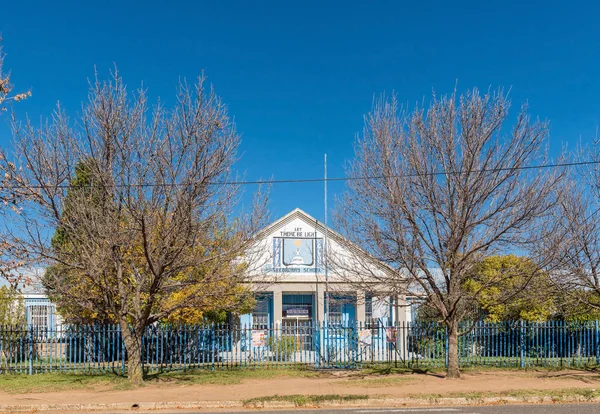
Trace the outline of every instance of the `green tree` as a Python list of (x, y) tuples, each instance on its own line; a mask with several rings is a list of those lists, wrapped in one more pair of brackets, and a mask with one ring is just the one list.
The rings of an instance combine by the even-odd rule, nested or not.
[(579, 322), (600, 320), (600, 298), (596, 291), (586, 291), (583, 289), (577, 292), (571, 291), (567, 293), (558, 288), (558, 295), (556, 300), (557, 306), (557, 311), (556, 318), (567, 321), (574, 321)]
[[(195, 324), (207, 321), (221, 323), (225, 321), (228, 313), (232, 312), (240, 314), (248, 312), (255, 306), (252, 292), (248, 287), (241, 285), (235, 277), (214, 279), (209, 276), (211, 271), (210, 267), (205, 266), (192, 270), (193, 276), (179, 278), (183, 281), (195, 280), (196, 282), (164, 296), (164, 299), (155, 305), (154, 312), (160, 312), (162, 308), (172, 306), (178, 308), (164, 318), (160, 322), (183, 324)], [(117, 323), (119, 319), (102, 303), (103, 297), (97, 286), (82, 275), (80, 270), (58, 263), (48, 267), (42, 280), (50, 299), (57, 304), (57, 310), (66, 322), (83, 324), (96, 323)], [(72, 218), (62, 217), (66, 221), (73, 222), (78, 215), (71, 213), (77, 209), (76, 203), (84, 197), (91, 203), (102, 206), (102, 195), (97, 186), (98, 178), (94, 176), (93, 160), (89, 159), (76, 164), (74, 176), (70, 183), (65, 200), (63, 216), (76, 216)], [(77, 248), (68, 232), (62, 226), (58, 226), (51, 241), (52, 247), (57, 253), (63, 255)], [(221, 296), (195, 295), (191, 292), (199, 290), (223, 292)], [(227, 272), (227, 268), (231, 264), (224, 264), (220, 272)], [(71, 298), (80, 298), (87, 295), (85, 303)], [(186, 306), (180, 307), (174, 306), (179, 302), (185, 302)], [(225, 248), (226, 241), (222, 239), (219, 243)], [(192, 248), (201, 248), (199, 245)]]
[(474, 268), (472, 277), (465, 280), (463, 287), (466, 292), (474, 295), (476, 307), (486, 314), (486, 319), (493, 322), (510, 320), (545, 321), (552, 318), (557, 313), (556, 294), (548, 274), (541, 270), (529, 258), (513, 255), (487, 256)]
[(0, 360), (7, 363), (10, 361), (19, 362), (25, 359), (27, 355), (23, 350), (23, 344), (27, 343), (28, 337), (27, 330), (23, 328), (26, 326), (26, 313), (23, 298), (15, 288), (7, 286), (0, 286), (0, 349), (4, 355)]
[[(100, 323), (116, 323), (117, 321), (107, 308), (102, 305), (102, 296), (98, 286), (84, 275), (84, 270), (74, 268), (66, 264), (57, 262), (48, 267), (42, 278), (42, 283), (49, 297), (57, 306), (57, 311), (67, 323), (79, 324)], [(89, 159), (78, 162), (66, 195), (62, 215), (64, 220), (72, 224), (74, 229), (78, 228), (76, 220), (81, 219), (77, 213), (77, 203), (84, 199), (102, 209), (102, 197), (101, 190), (93, 183), (93, 160)], [(51, 248), (58, 254), (64, 256), (77, 249), (76, 240), (80, 237), (69, 233), (68, 229), (59, 223), (51, 240)], [(81, 301), (82, 296), (86, 296), (85, 302)], [(78, 300), (72, 300), (68, 298), (78, 298)]]
[(19, 293), (15, 288), (8, 286), (0, 286), (0, 326), (11, 326), (22, 325), (26, 323), (26, 316), (24, 302), (21, 295)]

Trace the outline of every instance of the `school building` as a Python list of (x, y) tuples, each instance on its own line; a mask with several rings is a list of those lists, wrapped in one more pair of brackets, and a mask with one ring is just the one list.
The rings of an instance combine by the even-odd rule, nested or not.
[[(411, 308), (405, 296), (397, 292), (391, 295), (377, 292), (377, 279), (390, 276), (381, 273), (396, 271), (350, 243), (340, 235), (300, 209), (295, 209), (260, 232), (256, 250), (251, 256), (253, 262), (257, 264), (252, 271), (252, 287), (256, 292), (257, 303), (253, 313), (240, 316), (241, 325), (261, 329), (276, 326), (286, 327), (326, 322), (330, 325), (346, 325), (358, 323), (364, 326), (388, 326), (411, 321)], [(384, 285), (379, 292), (390, 292)]]

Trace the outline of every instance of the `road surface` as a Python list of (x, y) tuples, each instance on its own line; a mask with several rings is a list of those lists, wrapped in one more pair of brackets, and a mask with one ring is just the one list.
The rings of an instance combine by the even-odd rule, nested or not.
[[(538, 405), (511, 405), (489, 406), (457, 407), (418, 407), (408, 408), (376, 408), (370, 409), (366, 408), (348, 409), (288, 410), (251, 410), (235, 412), (227, 412), (227, 414), (246, 414), (259, 411), (264, 413), (283, 414), (315, 414), (316, 410), (320, 414), (401, 414), (405, 413), (414, 414), (520, 414), (600, 414), (600, 404), (558, 404), (544, 405), (540, 404)], [(201, 414), (223, 414), (224, 411), (211, 413), (204, 411), (180, 410), (182, 411), (157, 411), (157, 413), (166, 414), (196, 413)]]

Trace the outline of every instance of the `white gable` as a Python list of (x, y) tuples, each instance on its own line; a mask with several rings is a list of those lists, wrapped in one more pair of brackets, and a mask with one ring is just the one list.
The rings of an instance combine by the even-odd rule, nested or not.
[[(330, 229), (327, 232), (327, 241), (325, 241), (325, 229), (324, 224), (299, 209), (295, 209), (260, 232), (256, 250), (251, 261), (257, 264), (252, 271), (253, 277), (273, 282), (320, 282), (324, 281), (326, 270), (326, 260), (328, 277), (331, 282), (340, 282), (358, 278), (363, 279), (370, 279), (383, 272), (393, 271), (380, 263), (357, 247), (350, 244), (340, 235)], [(326, 242), (328, 246), (326, 258), (325, 246)]]

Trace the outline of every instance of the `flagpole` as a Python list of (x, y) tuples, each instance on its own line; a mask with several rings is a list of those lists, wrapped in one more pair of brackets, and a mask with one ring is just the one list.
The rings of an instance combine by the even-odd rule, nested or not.
[(324, 260), (325, 282), (326, 282), (325, 291), (325, 323), (328, 327), (329, 306), (329, 302), (328, 269), (328, 257), (327, 253), (328, 249), (328, 233), (327, 229), (328, 221), (328, 208), (327, 203), (328, 199), (327, 188), (327, 154), (324, 154), (324, 229), (325, 227), (324, 236), (324, 249), (323, 254)]

